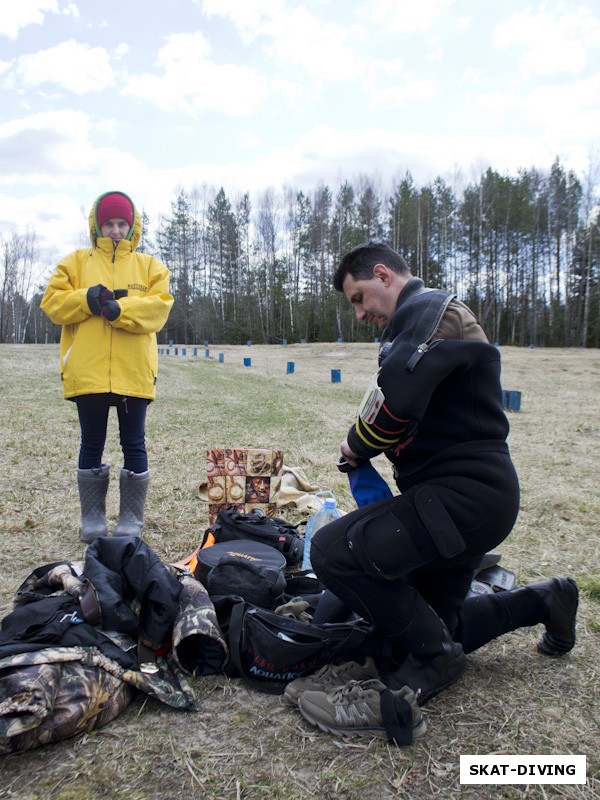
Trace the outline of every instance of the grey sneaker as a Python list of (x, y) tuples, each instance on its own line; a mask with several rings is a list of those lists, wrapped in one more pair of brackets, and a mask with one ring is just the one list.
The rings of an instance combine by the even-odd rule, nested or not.
[(395, 691), (388, 689), (378, 678), (364, 681), (352, 681), (329, 692), (309, 691), (302, 693), (298, 701), (299, 710), (308, 722), (319, 727), (323, 731), (348, 737), (359, 736), (369, 736), (394, 741), (398, 744), (408, 744), (426, 734), (427, 726), (417, 701), (417, 695), (408, 686)]
[(287, 684), (283, 696), (284, 701), (297, 707), (300, 695), (307, 691), (328, 691), (344, 685), (352, 680), (357, 681), (379, 677), (373, 658), (366, 656), (364, 666), (354, 661), (347, 662), (340, 665), (327, 664), (315, 673), (309, 676), (298, 678)]

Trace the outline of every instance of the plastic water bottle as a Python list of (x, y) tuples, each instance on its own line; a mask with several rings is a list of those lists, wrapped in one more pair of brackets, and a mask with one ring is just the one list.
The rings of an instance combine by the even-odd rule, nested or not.
[(312, 566), (310, 558), (310, 550), (313, 535), (322, 527), (341, 517), (343, 513), (338, 509), (335, 496), (328, 492), (318, 493), (316, 496), (325, 494), (329, 495), (324, 498), (322, 508), (311, 515), (307, 522), (304, 541), (304, 548), (302, 566), (302, 570), (311, 570)]

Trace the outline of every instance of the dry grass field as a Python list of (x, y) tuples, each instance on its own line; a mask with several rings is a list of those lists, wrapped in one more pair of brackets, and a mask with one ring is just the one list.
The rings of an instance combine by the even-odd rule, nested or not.
[[(600, 351), (502, 348), (504, 388), (522, 391), (522, 411), (510, 414), (510, 445), (522, 482), (522, 511), (514, 531), (502, 547), (503, 564), (516, 572), (520, 583), (562, 575), (574, 576), (582, 588), (577, 647), (564, 659), (546, 658), (535, 651), (540, 628), (512, 632), (471, 655), (467, 675), (425, 707), (428, 735), (411, 747), (400, 749), (379, 740), (343, 740), (318, 732), (276, 697), (259, 693), (218, 675), (195, 681), (200, 712), (182, 713), (141, 696), (116, 720), (93, 734), (0, 759), (0, 798), (75, 800), (166, 798), (378, 800), (382, 798), (591, 798), (600, 797), (599, 667), (600, 615), (598, 451), (600, 444)], [(161, 355), (157, 401), (149, 409), (147, 434), (152, 480), (147, 506), (145, 539), (165, 561), (175, 561), (193, 550), (208, 523), (206, 505), (198, 496), (206, 448), (227, 445), (282, 448), (287, 465), (301, 467), (312, 481), (335, 492), (344, 511), (353, 507), (346, 478), (334, 468), (339, 446), (376, 363), (376, 344), (341, 344), (211, 348), (208, 359), (199, 347), (199, 358)], [(0, 346), (0, 550), (0, 616), (11, 611), (13, 591), (33, 568), (53, 561), (81, 559), (85, 551), (78, 534), (79, 508), (75, 476), (78, 447), (76, 408), (62, 399), (58, 371), (58, 346)], [(475, 754), (587, 754), (588, 786), (460, 786), (459, 754)], [(111, 416), (106, 458), (116, 474), (121, 465), (116, 418)], [(118, 481), (113, 480), (109, 492), (109, 517), (116, 519)], [(331, 383), (330, 369), (341, 369), (341, 383)], [(302, 518), (293, 508), (285, 513), (295, 523)], [(286, 374), (286, 362), (294, 361), (295, 373)], [(383, 474), (391, 477), (384, 460), (378, 459)], [(243, 357), (252, 357), (252, 367), (243, 367)]]

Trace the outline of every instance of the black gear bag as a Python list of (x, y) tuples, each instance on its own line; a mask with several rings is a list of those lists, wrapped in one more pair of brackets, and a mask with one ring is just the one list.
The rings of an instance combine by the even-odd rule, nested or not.
[(300, 621), (251, 604), (237, 596), (212, 596), (220, 627), (228, 644), (230, 658), (224, 672), (231, 677), (242, 677), (247, 684), (260, 691), (272, 694), (281, 694), (287, 683), (296, 678), (311, 674), (326, 664), (359, 658), (366, 655), (379, 655), (381, 651), (381, 639), (364, 619), (356, 617), (348, 622), (317, 624)]
[(256, 510), (248, 514), (238, 513), (232, 508), (226, 508), (219, 513), (213, 525), (206, 530), (202, 547), (209, 543), (211, 534), (215, 543), (244, 539), (270, 545), (278, 550), (285, 557), (287, 565), (292, 566), (301, 562), (303, 557), (304, 541), (297, 528), (285, 520), (277, 517), (267, 517), (262, 510)]

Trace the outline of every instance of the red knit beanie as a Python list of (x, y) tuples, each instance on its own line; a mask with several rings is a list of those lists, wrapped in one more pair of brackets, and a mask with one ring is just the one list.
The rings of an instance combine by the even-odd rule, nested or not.
[(133, 224), (134, 214), (132, 203), (127, 196), (119, 192), (112, 192), (103, 196), (98, 203), (96, 211), (96, 217), (99, 230), (109, 220), (115, 218), (121, 218), (126, 220), (131, 228)]

